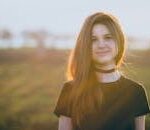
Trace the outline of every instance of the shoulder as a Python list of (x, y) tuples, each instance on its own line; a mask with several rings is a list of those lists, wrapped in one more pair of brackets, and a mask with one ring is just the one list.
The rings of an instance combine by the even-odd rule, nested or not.
[(133, 79), (126, 76), (122, 76), (124, 77), (124, 84), (127, 84), (128, 86), (136, 91), (145, 91), (145, 87), (144, 87), (143, 83), (142, 83), (139, 81), (137, 81)]
[(63, 82), (63, 86), (61, 87), (68, 87), (72, 86), (73, 82), (73, 80), (68, 80)]
[(66, 86), (71, 86), (69, 85), (73, 84), (73, 80), (67, 80), (62, 83)]
[(73, 85), (71, 84), (73, 84), (73, 80), (67, 80), (69, 81), (64, 81), (61, 87), (63, 88), (61, 88), (63, 92), (64, 91), (70, 91)]
[(59, 99), (62, 101), (66, 101), (70, 98), (67, 98), (72, 95), (70, 95), (71, 91), (72, 86), (71, 88), (72, 81), (64, 81), (62, 86), (61, 87), (60, 93), (59, 96), (60, 94)]

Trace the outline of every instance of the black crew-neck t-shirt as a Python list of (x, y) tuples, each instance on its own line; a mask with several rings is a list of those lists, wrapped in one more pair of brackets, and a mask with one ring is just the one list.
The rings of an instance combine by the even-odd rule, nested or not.
[[(96, 82), (95, 85), (102, 87), (102, 89), (105, 101), (100, 112), (97, 112), (97, 114), (89, 117), (89, 119), (83, 124), (82, 129), (89, 130), (135, 130), (135, 117), (141, 116), (150, 113), (150, 108), (149, 106), (147, 94), (145, 89), (143, 85), (137, 82), (122, 75), (121, 76), (117, 81), (106, 83)], [(71, 95), (70, 94), (69, 96), (72, 85), (71, 87), (71, 81), (65, 81), (63, 85), (55, 107), (53, 113), (58, 117), (60, 117), (60, 115), (66, 116), (72, 118), (71, 115), (71, 106), (69, 106), (69, 99)], [(72, 130), (81, 130), (78, 126)], [(64, 103), (61, 102), (65, 102), (65, 106)]]

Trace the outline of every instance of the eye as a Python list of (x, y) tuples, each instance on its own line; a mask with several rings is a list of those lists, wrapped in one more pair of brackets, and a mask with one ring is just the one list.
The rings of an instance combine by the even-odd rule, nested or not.
[(96, 38), (92, 38), (92, 41), (96, 41), (97, 39)]
[(111, 36), (105, 36), (105, 39), (108, 40), (113, 39), (113, 37)]
[(106, 35), (105, 38), (106, 40), (110, 40), (114, 39), (112, 35)]

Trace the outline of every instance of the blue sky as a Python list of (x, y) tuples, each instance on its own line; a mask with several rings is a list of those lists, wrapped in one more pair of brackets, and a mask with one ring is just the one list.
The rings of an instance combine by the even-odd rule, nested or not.
[(44, 28), (51, 32), (58, 33), (66, 33), (77, 34), (79, 31), (85, 18), (90, 14), (99, 11), (108, 11), (119, 17), (125, 32), (128, 35), (139, 37), (150, 38), (150, 18), (149, 14), (150, 10), (150, 0), (127, 0), (123, 1), (119, 0), (82, 0), (10, 0), (0, 0), (0, 28), (4, 27), (9, 28), (16, 33), (18, 33), (26, 29), (39, 29)]

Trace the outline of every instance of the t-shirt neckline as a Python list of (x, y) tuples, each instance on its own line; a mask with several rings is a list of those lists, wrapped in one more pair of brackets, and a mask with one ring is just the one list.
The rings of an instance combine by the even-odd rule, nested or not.
[(123, 79), (124, 78), (122, 74), (117, 80), (110, 82), (101, 82), (97, 80), (97, 84), (100, 85), (105, 86), (109, 85), (108, 86), (114, 85), (120, 83)]

